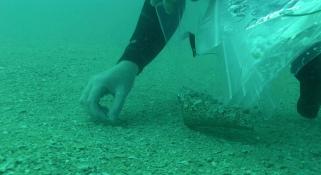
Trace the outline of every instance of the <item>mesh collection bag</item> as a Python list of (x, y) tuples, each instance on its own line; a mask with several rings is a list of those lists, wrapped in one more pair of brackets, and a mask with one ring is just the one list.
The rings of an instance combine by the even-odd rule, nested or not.
[(315, 47), (311, 55), (298, 61), (297, 59), (307, 48), (314, 47), (321, 39), (321, 0), (304, 0), (254, 1), (239, 0), (221, 1), (209, 0), (208, 4), (208, 8), (203, 18), (200, 23), (200, 27), (196, 33), (196, 48), (198, 55), (211, 53), (216, 54), (218, 58), (225, 60), (225, 69), (228, 85), (228, 96), (224, 97), (224, 101), (235, 105), (248, 106), (253, 105), (261, 96), (271, 80), (278, 76), (280, 72), (296, 59), (293, 72), (294, 73), (315, 57), (312, 55), (321, 54), (320, 47)]

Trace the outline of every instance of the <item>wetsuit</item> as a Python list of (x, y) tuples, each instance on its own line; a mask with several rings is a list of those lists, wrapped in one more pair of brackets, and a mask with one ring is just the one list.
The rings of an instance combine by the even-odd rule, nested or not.
[[(166, 41), (161, 28), (155, 8), (151, 5), (149, 0), (145, 0), (136, 28), (131, 38), (129, 43), (119, 61), (126, 60), (131, 61), (137, 64), (139, 68), (140, 73), (148, 63), (149, 64), (160, 52), (166, 45)], [(171, 33), (167, 33), (167, 37), (171, 37), (174, 33), (174, 31)], [(179, 23), (177, 23), (172, 27), (177, 28)]]
[[(300, 84), (300, 97), (297, 104), (297, 111), (303, 116), (309, 118), (315, 118), (319, 111), (321, 104), (321, 42), (318, 42), (310, 47), (299, 56), (292, 64), (292, 73), (296, 73), (295, 76), (299, 80)], [(296, 71), (298, 64), (303, 64), (304, 66), (300, 69)], [(305, 63), (304, 60), (309, 60), (309, 62)]]
[[(166, 41), (161, 29), (160, 25), (155, 8), (150, 5), (149, 0), (145, 0), (145, 2), (141, 13), (135, 30), (130, 40), (129, 44), (125, 50), (119, 61), (126, 60), (131, 61), (137, 64), (139, 68), (140, 73), (148, 63), (149, 64), (160, 52), (166, 45)], [(307, 63), (304, 63), (305, 66), (299, 70), (295, 70), (297, 65), (299, 65), (295, 63), (302, 63), (303, 58), (308, 56), (308, 53), (312, 53), (315, 46), (321, 47), (321, 41), (308, 49), (292, 63), (292, 71), (296, 76), (300, 83), (300, 97), (297, 104), (297, 109), (300, 114), (305, 117), (310, 118), (315, 118), (319, 111), (321, 104), (321, 53), (319, 53)], [(174, 32), (169, 34), (169, 36), (172, 36)], [(194, 37), (191, 35), (190, 39)], [(178, 22), (175, 27), (177, 28)]]

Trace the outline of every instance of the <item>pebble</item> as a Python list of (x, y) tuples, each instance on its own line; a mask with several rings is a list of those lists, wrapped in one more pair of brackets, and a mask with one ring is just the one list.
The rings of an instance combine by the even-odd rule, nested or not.
[(144, 172), (143, 175), (152, 175), (152, 173), (150, 172)]
[(210, 157), (205, 159), (205, 160), (209, 163), (215, 160), (213, 159), (215, 158)]
[(213, 167), (217, 167), (218, 164), (216, 163), (218, 162), (212, 161), (211, 164)]
[(251, 147), (249, 146), (243, 146), (241, 149), (241, 153), (246, 154), (250, 152), (251, 151)]
[(8, 172), (6, 171), (12, 170), (15, 166), (15, 164), (16, 166), (15, 161), (11, 160), (6, 160), (6, 161), (1, 163), (0, 166), (0, 174), (3, 173)]
[(78, 145), (74, 147), (80, 151), (82, 151), (86, 150), (86, 147), (84, 145)]
[(6, 158), (0, 155), (0, 163), (5, 161), (6, 159)]
[(20, 127), (21, 129), (25, 129), (29, 127), (26, 125), (21, 125)]
[(283, 170), (287, 169), (287, 166), (283, 165), (282, 166), (281, 164), (280, 169)]
[(129, 156), (128, 159), (139, 159), (137, 157), (133, 156)]
[(7, 107), (5, 107), (2, 109), (4, 112), (9, 111), (13, 109), (13, 107), (9, 106)]
[(224, 113), (224, 109), (221, 105), (218, 109), (218, 113), (220, 114)]
[(103, 172), (99, 173), (91, 173), (88, 175), (110, 175), (110, 174), (106, 172)]
[(273, 163), (269, 163), (267, 162), (264, 166), (267, 168), (273, 168), (275, 165)]
[(187, 165), (185, 166), (189, 165), (189, 161), (183, 160), (184, 161), (180, 161), (179, 164), (183, 165)]
[(192, 105), (193, 106), (195, 106), (203, 102), (201, 99), (197, 99), (199, 100), (194, 101)]
[(89, 164), (85, 163), (82, 163), (77, 166), (79, 170), (83, 171), (84, 172), (90, 172), (91, 171), (93, 167), (92, 168)]
[(106, 172), (102, 172), (101, 175), (110, 175), (110, 174)]
[(245, 170), (244, 175), (250, 175), (254, 173), (250, 170)]

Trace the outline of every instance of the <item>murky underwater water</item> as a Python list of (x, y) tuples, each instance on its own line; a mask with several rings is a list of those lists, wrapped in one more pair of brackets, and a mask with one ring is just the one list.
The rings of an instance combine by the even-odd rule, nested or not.
[(319, 148), (321, 137), (320, 119), (309, 121), (301, 118), (296, 112), (295, 107), (299, 89), (298, 83), (287, 69), (273, 82), (273, 91), (277, 97), (275, 114), (255, 124), (254, 129), (246, 132), (223, 127), (204, 132), (187, 128), (184, 124), (182, 109), (177, 97), (183, 86), (212, 95), (219, 94), (226, 86), (222, 84), (222, 61), (209, 55), (193, 59), (188, 42), (174, 39), (138, 78), (121, 116), (126, 121), (122, 127), (115, 127), (92, 122), (79, 104), (80, 94), (90, 77), (112, 67), (121, 55), (135, 27), (143, 1), (112, 1), (94, 0), (68, 1), (32, 0), (28, 1), (18, 0), (0, 0), (0, 7), (0, 124), (0, 174), (89, 174), (93, 175), (150, 174), (301, 174), (320, 174), (320, 164), (321, 152)]

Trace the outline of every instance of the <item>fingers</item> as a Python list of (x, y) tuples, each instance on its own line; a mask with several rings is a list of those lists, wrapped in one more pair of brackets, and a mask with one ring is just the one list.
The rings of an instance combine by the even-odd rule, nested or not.
[(106, 94), (103, 93), (105, 93), (101, 86), (97, 85), (94, 80), (91, 80), (86, 87), (83, 92), (80, 99), (81, 104), (82, 104), (89, 114), (91, 116), (99, 120), (106, 120), (107, 118), (108, 109), (103, 107), (99, 104), (100, 98)]
[[(129, 71), (132, 69), (119, 69), (125, 72), (117, 71), (116, 72), (113, 68), (112, 72), (106, 72), (98, 75), (91, 79), (82, 94), (80, 100), (82, 104), (90, 115), (95, 118), (101, 120), (105, 122), (113, 122), (117, 120), (125, 102), (125, 100), (133, 85), (134, 80), (136, 75), (136, 71)], [(110, 110), (100, 105), (100, 99), (106, 95), (113, 95), (114, 97)]]
[(98, 104), (92, 103), (89, 107), (88, 105), (88, 110), (87, 110), (89, 114), (92, 118), (93, 119), (99, 121), (107, 121), (108, 119), (107, 117), (108, 109)]
[(109, 117), (111, 121), (113, 121), (117, 119), (120, 114), (121, 111), (124, 105), (126, 97), (128, 93), (122, 92), (117, 92), (115, 95), (113, 103), (108, 114)]
[(94, 117), (101, 120), (107, 119), (107, 115), (108, 109), (103, 107), (99, 104), (100, 99), (104, 96), (104, 93), (101, 87), (97, 86), (92, 86), (92, 87), (89, 93), (87, 103), (88, 101), (87, 105), (89, 114)]
[(87, 85), (83, 91), (81, 96), (80, 99), (80, 103), (83, 105), (85, 105), (89, 95), (89, 93), (93, 83), (90, 81)]

